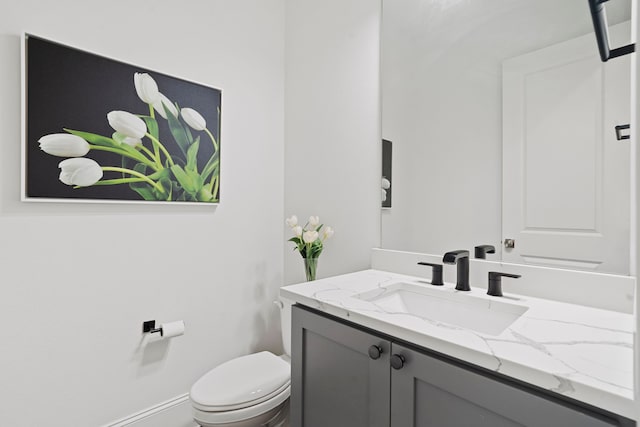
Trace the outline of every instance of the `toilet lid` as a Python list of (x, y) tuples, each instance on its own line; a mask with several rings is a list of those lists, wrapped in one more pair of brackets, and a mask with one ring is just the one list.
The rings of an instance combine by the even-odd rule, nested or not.
[(290, 379), (290, 365), (279, 357), (265, 351), (237, 358), (224, 363), (208, 372), (192, 386), (190, 394), (191, 399), (195, 406), (211, 411), (243, 408), (253, 405), (265, 399), (289, 385)]

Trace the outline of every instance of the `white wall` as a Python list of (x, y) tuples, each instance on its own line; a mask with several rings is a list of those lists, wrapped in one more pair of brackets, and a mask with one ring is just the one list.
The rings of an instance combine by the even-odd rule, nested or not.
[[(326, 243), (318, 267), (318, 278), (370, 267), (369, 248), (379, 246), (381, 148), (379, 125), (379, 41), (381, 0), (288, 0), (286, 4), (286, 26), (285, 165), (285, 215), (297, 214), (302, 221), (312, 215), (319, 215), (321, 220), (335, 229), (335, 236)], [(285, 251), (285, 284), (304, 281), (303, 264), (299, 254), (292, 251), (292, 243), (287, 243)], [(287, 228), (284, 239), (291, 237)]]
[[(100, 426), (187, 392), (194, 381), (211, 367), (229, 358), (260, 349), (281, 350), (277, 312), (272, 303), (283, 280), (284, 44), (284, 0), (196, 0), (173, 2), (112, 0), (108, 2), (5, 0), (0, 1), (0, 133), (0, 274), (0, 426)], [(25, 31), (96, 53), (223, 89), (222, 158), (222, 203), (216, 207), (20, 203), (20, 33)], [(185, 319), (186, 335), (141, 349), (141, 322), (152, 318), (162, 322)], [(373, 228), (370, 220), (362, 228)]]

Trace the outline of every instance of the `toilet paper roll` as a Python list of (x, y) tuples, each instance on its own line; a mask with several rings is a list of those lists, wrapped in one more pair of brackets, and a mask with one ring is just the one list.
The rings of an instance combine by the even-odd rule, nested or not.
[(183, 335), (185, 328), (184, 321), (180, 320), (181, 321), (176, 321), (167, 323), (163, 323), (161, 326), (162, 332), (162, 336), (164, 339)]

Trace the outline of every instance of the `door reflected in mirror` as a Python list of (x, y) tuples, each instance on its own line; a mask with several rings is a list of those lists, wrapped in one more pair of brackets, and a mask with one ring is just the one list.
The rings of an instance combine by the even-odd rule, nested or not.
[[(601, 61), (586, 0), (537, 0), (474, 2), (463, 0), (384, 0), (382, 27), (382, 138), (393, 141), (393, 207), (382, 211), (382, 248), (438, 254), (488, 243), (496, 246), (496, 253), (486, 258), (492, 260), (629, 275), (630, 176), (631, 162), (629, 142), (616, 140), (615, 127), (630, 122), (630, 56)], [(606, 3), (611, 45), (629, 44), (631, 0), (617, 0)], [(508, 239), (515, 247), (507, 249), (502, 243)]]

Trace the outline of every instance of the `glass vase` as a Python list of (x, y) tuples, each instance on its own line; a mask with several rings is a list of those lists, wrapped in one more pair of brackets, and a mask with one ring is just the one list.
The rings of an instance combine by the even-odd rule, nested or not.
[(312, 281), (316, 280), (316, 272), (317, 268), (318, 258), (303, 258), (304, 260), (304, 265), (306, 277), (307, 281)]

